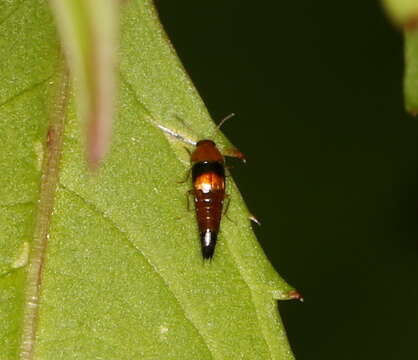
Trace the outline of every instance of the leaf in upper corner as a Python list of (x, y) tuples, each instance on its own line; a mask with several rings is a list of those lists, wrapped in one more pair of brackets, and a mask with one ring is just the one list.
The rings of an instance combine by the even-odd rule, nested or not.
[[(154, 125), (159, 123), (195, 138), (211, 134), (215, 128), (202, 102), (185, 73), (159, 24), (151, 1), (124, 2), (122, 14), (119, 110), (111, 151), (96, 177), (92, 176), (85, 166), (82, 135), (73, 100), (68, 108), (60, 168), (60, 181), (56, 192), (41, 283), (41, 295), (35, 343), (35, 359), (133, 359), (137, 358), (180, 359), (293, 359), (277, 312), (276, 299), (289, 297), (291, 288), (279, 277), (267, 260), (255, 238), (248, 220), (248, 212), (234, 183), (229, 178), (227, 185), (232, 200), (228, 215), (234, 222), (224, 218), (214, 260), (203, 264), (194, 214), (186, 210), (186, 193), (190, 184), (178, 184), (188, 170), (187, 155), (182, 143), (168, 137)], [(0, 179), (1, 272), (0, 285), (0, 360), (17, 359), (22, 328), (23, 296), (27, 287), (24, 276), (25, 243), (31, 242), (34, 226), (47, 124), (50, 80), (56, 69), (58, 46), (47, 2), (10, 2), (13, 10), (3, 23), (0, 41), (0, 73), (5, 85), (0, 90), (0, 138), (0, 167), (4, 170)], [(218, 132), (213, 138), (222, 150), (232, 145)]]
[(405, 107), (408, 112), (415, 116), (418, 111), (418, 38), (418, 0), (384, 0), (383, 4), (390, 19), (398, 26), (402, 28), (404, 32), (405, 44), (404, 56), (405, 58), (404, 87)]
[(412, 24), (418, 20), (418, 0), (383, 0), (383, 5), (387, 12), (390, 18), (398, 25), (404, 26), (408, 24)]

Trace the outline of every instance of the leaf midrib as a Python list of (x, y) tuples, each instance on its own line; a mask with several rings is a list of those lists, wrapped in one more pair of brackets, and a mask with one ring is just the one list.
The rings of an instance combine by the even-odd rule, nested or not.
[(20, 355), (20, 360), (33, 360), (34, 352), (39, 310), (39, 302), (42, 289), (42, 274), (49, 233), (50, 221), (54, 205), (54, 201), (59, 173), (59, 162), (62, 149), (62, 142), (69, 96), (69, 85), (70, 87), (69, 75), (62, 60), (60, 68), (57, 72), (57, 92), (52, 104), (53, 108), (50, 119), (45, 147), (45, 154), (41, 171), (41, 177), (40, 194), (38, 208), (31, 247), (31, 252), (27, 269), (26, 279), (25, 296), (23, 315), (22, 338), (21, 342)]

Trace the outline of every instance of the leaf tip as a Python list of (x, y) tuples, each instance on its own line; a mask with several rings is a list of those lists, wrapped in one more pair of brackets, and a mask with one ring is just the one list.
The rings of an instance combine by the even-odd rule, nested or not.
[(277, 290), (273, 291), (273, 298), (276, 300), (299, 300), (300, 302), (304, 302), (304, 299), (302, 295), (297, 290), (293, 289), (286, 291)]
[(288, 292), (288, 298), (291, 300), (299, 300), (300, 302), (304, 302), (304, 299), (301, 293), (300, 293), (296, 290), (292, 290)]

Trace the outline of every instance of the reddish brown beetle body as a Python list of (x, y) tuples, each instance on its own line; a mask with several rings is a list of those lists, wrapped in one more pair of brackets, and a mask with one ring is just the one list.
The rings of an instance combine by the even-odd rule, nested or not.
[[(245, 155), (236, 149), (228, 149), (223, 155), (212, 140), (207, 139), (196, 142), (160, 124), (156, 124), (160, 129), (166, 133), (184, 142), (195, 146), (195, 150), (191, 153), (193, 189), (188, 192), (194, 196), (195, 209), (198, 226), (200, 234), (202, 255), (204, 259), (210, 259), (213, 257), (222, 216), (224, 201), (226, 196), (225, 189), (225, 161), (224, 156), (239, 158), (244, 162), (246, 161)], [(216, 128), (217, 130), (228, 119), (235, 114), (231, 114), (224, 118)]]
[(224, 157), (217, 148), (214, 142), (210, 140), (202, 140), (197, 142), (195, 151), (191, 154), (193, 190), (191, 191), (194, 196), (195, 210), (200, 234), (202, 254), (204, 259), (211, 259), (214, 253), (222, 215), (223, 205), (225, 197), (225, 174)]

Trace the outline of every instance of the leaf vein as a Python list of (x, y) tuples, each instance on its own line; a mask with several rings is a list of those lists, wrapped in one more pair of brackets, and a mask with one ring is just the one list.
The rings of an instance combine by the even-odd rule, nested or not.
[(10, 18), (16, 13), (24, 2), (24, 0), (23, 0), (11, 11), (6, 15), (5, 16), (4, 18), (0, 20), (0, 26), (1, 26)]
[(61, 80), (56, 83), (59, 87), (56, 98), (53, 103), (54, 107), (49, 124), (50, 141), (42, 167), (42, 176), (38, 206), (35, 226), (33, 234), (32, 246), (26, 278), (26, 282), (25, 297), (23, 315), (23, 326), (20, 353), (20, 359), (25, 360), (32, 360), (34, 356), (36, 335), (38, 323), (39, 307), (39, 302), (42, 285), (42, 278), (45, 254), (48, 243), (50, 220), (53, 209), (57, 184), (58, 182), (60, 157), (65, 116), (69, 97), (69, 76), (67, 71), (63, 69), (57, 73)]
[(92, 211), (99, 215), (113, 228), (120, 233), (122, 237), (137, 254), (145, 259), (151, 268), (158, 276), (162, 281), (182, 310), (184, 317), (192, 326), (200, 337), (203, 343), (206, 347), (209, 353), (213, 359), (215, 358), (208, 344), (196, 325), (186, 314), (187, 313), (181, 301), (177, 297), (165, 279), (160, 273), (156, 267), (141, 249), (136, 246), (129, 238), (129, 237), (123, 229), (119, 227), (117, 223), (107, 216), (104, 212), (99, 209), (91, 202), (87, 200), (82, 196), (73, 190), (68, 188), (69, 187), (59, 182), (59, 187), (64, 190), (71, 194), (82, 202)]
[[(272, 357), (272, 350), (270, 345), (266, 337), (265, 331), (262, 326), (262, 322), (259, 316), (257, 309), (257, 305), (254, 299), (254, 292), (255, 294), (254, 288), (257, 287), (252, 285), (257, 282), (252, 282), (248, 279), (252, 276), (247, 274), (245, 268), (234, 255), (232, 255), (233, 259), (242, 278), (249, 290), (253, 305), (254, 305), (254, 311), (256, 315), (258, 325), (267, 349), (271, 359)], [(132, 85), (128, 82), (122, 74), (120, 74), (121, 83), (122, 83), (128, 88), (136, 102), (140, 106), (147, 112), (152, 116), (147, 108), (136, 95)], [(231, 249), (231, 254), (235, 253)]]
[(17, 98), (27, 93), (29, 93), (39, 87), (46, 83), (47, 81), (51, 79), (52, 75), (47, 78), (42, 80), (39, 82), (32, 84), (28, 87), (13, 95), (0, 104), (0, 109), (4, 106), (8, 104)]
[(1, 204), (0, 202), (0, 208), (6, 209), (15, 207), (20, 206), (31, 205), (35, 205), (36, 202), (34, 201), (23, 201), (21, 202), (17, 202), (5, 203)]

